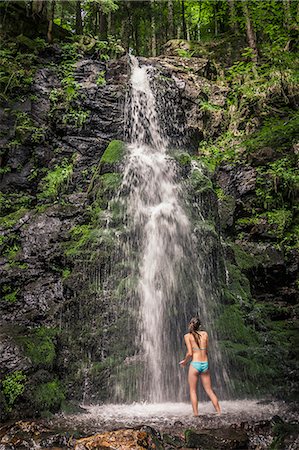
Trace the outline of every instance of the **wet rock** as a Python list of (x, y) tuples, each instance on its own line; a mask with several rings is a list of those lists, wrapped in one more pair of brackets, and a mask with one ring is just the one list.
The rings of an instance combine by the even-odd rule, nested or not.
[(6, 374), (14, 371), (27, 369), (30, 365), (29, 361), (22, 353), (19, 347), (13, 342), (12, 338), (8, 336), (2, 332), (0, 335), (0, 378), (3, 378)]
[(58, 277), (47, 275), (27, 285), (24, 290), (24, 304), (22, 308), (22, 321), (24, 316), (33, 321), (45, 320), (50, 315), (54, 314), (57, 308), (59, 308), (61, 303), (64, 299), (62, 282)]
[(36, 123), (36, 124), (40, 126), (47, 123), (49, 111), (50, 111), (51, 105), (49, 97), (52, 90), (57, 89), (61, 86), (58, 78), (55, 72), (48, 68), (42, 68), (37, 70), (34, 81), (32, 89), (35, 96), (36, 97), (32, 104), (32, 108), (31, 110), (32, 116)]
[(275, 150), (270, 147), (264, 147), (260, 149), (249, 155), (248, 160), (249, 164), (253, 166), (259, 166), (264, 165), (267, 163), (275, 161), (280, 155), (278, 154), (276, 150)]
[(202, 450), (208, 450), (212, 449), (215, 450), (220, 450), (247, 449), (249, 440), (246, 432), (241, 430), (234, 430), (230, 428), (225, 429), (211, 430), (204, 430), (200, 431), (186, 430), (185, 433), (186, 446), (192, 448), (199, 448)]
[(149, 449), (157, 449), (155, 450), (163, 449), (162, 445), (159, 441), (154, 430), (149, 427), (138, 429), (123, 429), (99, 434), (89, 437), (80, 439), (76, 441), (74, 448), (76, 450), (103, 449), (132, 449), (136, 450)]
[(97, 86), (97, 80), (99, 76), (100, 72), (104, 72), (106, 69), (106, 64), (100, 61), (92, 61), (89, 59), (82, 59), (75, 64), (75, 70), (74, 77), (77, 82), (85, 89), (96, 88)]
[(216, 179), (217, 183), (223, 190), (226, 194), (234, 196), (239, 198), (249, 193), (254, 191), (256, 186), (256, 169), (252, 167), (248, 166), (237, 166), (223, 165), (220, 166), (216, 175)]

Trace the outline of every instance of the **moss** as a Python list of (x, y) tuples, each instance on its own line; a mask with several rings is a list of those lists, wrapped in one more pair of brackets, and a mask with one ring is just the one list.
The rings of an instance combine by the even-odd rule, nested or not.
[(118, 190), (121, 185), (122, 180), (122, 176), (120, 173), (112, 172), (110, 173), (106, 173), (99, 176), (96, 184), (97, 190), (96, 196), (97, 204), (100, 209), (107, 209), (108, 204), (111, 199), (115, 196)]
[(235, 243), (233, 243), (229, 246), (233, 249), (236, 262), (240, 270), (246, 270), (251, 269), (258, 266), (262, 261), (263, 258), (251, 254), (247, 251), (244, 251), (241, 246)]
[(59, 380), (55, 379), (52, 381), (38, 385), (34, 395), (34, 399), (35, 407), (41, 410), (58, 411), (61, 405), (61, 404), (65, 399), (65, 395), (64, 390)]
[(255, 331), (251, 327), (246, 325), (237, 305), (228, 305), (217, 321), (217, 328), (219, 331), (222, 340), (227, 340), (234, 343), (240, 344), (244, 344), (249, 346), (253, 346), (258, 343), (258, 337)]
[(105, 72), (106, 71), (100, 71), (96, 81), (96, 84), (99, 86), (104, 86), (106, 85)]
[(243, 302), (247, 303), (251, 297), (250, 285), (249, 281), (245, 275), (241, 271), (238, 267), (228, 262), (227, 262), (226, 266), (228, 271), (228, 284), (227, 288), (231, 294), (235, 299), (236, 302)]
[(3, 217), (1, 217), (1, 227), (5, 229), (11, 228), (18, 223), (18, 222), (28, 211), (28, 209), (24, 207), (22, 207), (16, 211), (9, 214)]
[(62, 279), (65, 280), (69, 278), (71, 274), (71, 269), (67, 268), (66, 268), (64, 269), (63, 270), (62, 275)]
[(18, 397), (24, 392), (25, 386), (26, 376), (20, 371), (16, 371), (12, 373), (7, 375), (1, 382), (2, 386), (2, 391), (5, 397), (6, 401), (6, 406), (8, 411), (11, 411), (14, 404)]
[(221, 110), (222, 108), (218, 105), (213, 104), (208, 101), (201, 100), (200, 102), (200, 106), (202, 110), (212, 112)]
[(261, 129), (252, 135), (251, 139), (246, 139), (243, 144), (245, 145), (249, 152), (253, 152), (261, 148), (268, 146), (277, 149), (281, 152), (289, 149), (292, 145), (298, 141), (299, 135), (299, 113), (296, 113), (287, 118), (272, 118), (265, 122)]
[(42, 192), (38, 195), (40, 199), (54, 200), (58, 198), (60, 194), (61, 194), (65, 191), (72, 176), (73, 170), (73, 164), (68, 162), (65, 160), (61, 166), (57, 166), (52, 170), (48, 172), (48, 173), (41, 182)]
[(72, 125), (80, 130), (81, 130), (83, 126), (87, 120), (90, 114), (90, 112), (89, 111), (85, 111), (81, 109), (76, 108), (78, 109), (69, 108), (68, 110), (63, 116), (62, 120), (64, 124)]
[(192, 186), (196, 193), (200, 194), (208, 190), (212, 190), (213, 188), (212, 182), (210, 178), (209, 178), (205, 175), (200, 170), (196, 169), (194, 169), (191, 174), (189, 179)]
[(100, 183), (102, 187), (103, 193), (107, 194), (108, 193), (116, 192), (117, 190), (120, 186), (122, 179), (122, 175), (118, 173), (106, 173), (108, 174), (101, 175), (100, 178)]
[(17, 289), (4, 295), (3, 300), (9, 303), (15, 303), (17, 300), (18, 294), (20, 290), (21, 289)]
[(181, 153), (175, 153), (173, 156), (176, 161), (183, 167), (190, 166), (192, 159), (190, 155), (188, 153), (184, 152), (179, 152)]
[(272, 211), (266, 213), (266, 217), (267, 221), (269, 224), (274, 226), (272, 230), (271, 229), (271, 234), (277, 235), (276, 236), (280, 239), (284, 237), (285, 230), (289, 227), (292, 221), (293, 216), (293, 212), (289, 210), (281, 209), (279, 210)]
[(95, 240), (97, 234), (97, 230), (92, 227), (93, 226), (86, 224), (78, 225), (73, 227), (70, 231), (70, 240), (66, 243), (65, 248), (66, 248), (65, 252), (66, 256), (75, 256), (81, 253), (82, 249), (86, 247), (91, 242)]
[(104, 153), (100, 161), (101, 164), (115, 164), (120, 162), (124, 155), (125, 151), (125, 145), (122, 141), (118, 140), (112, 140), (109, 144)]
[(33, 365), (39, 367), (50, 367), (53, 365), (56, 355), (56, 351), (55, 344), (54, 340), (57, 334), (57, 330), (52, 328), (41, 327), (35, 330), (27, 336), (19, 338), (24, 348), (24, 352), (30, 359)]

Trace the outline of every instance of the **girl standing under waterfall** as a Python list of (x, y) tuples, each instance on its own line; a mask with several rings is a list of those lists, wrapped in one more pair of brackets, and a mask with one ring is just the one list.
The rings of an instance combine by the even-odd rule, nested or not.
[(208, 336), (207, 332), (199, 330), (201, 324), (199, 318), (195, 317), (190, 320), (188, 330), (189, 328), (189, 333), (185, 334), (184, 338), (187, 349), (186, 357), (178, 364), (185, 367), (190, 359), (192, 359), (189, 369), (188, 378), (190, 393), (190, 397), (193, 410), (194, 416), (198, 416), (198, 407), (197, 388), (199, 377), (200, 377), (204, 389), (212, 402), (214, 407), (219, 415), (221, 411), (218, 399), (212, 388), (208, 364), (208, 357), (207, 353), (208, 347)]

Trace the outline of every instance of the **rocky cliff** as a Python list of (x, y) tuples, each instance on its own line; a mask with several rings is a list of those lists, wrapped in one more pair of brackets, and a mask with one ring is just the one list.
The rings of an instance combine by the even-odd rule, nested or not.
[[(91, 400), (104, 401), (107, 397), (113, 368), (127, 357), (132, 323), (124, 319), (125, 291), (121, 283), (128, 271), (118, 254), (117, 235), (122, 231), (122, 211), (117, 204), (107, 205), (120, 184), (124, 138), (124, 109), (129, 73), (127, 57), (103, 63), (96, 55), (76, 57), (70, 62), (70, 54), (57, 47), (51, 46), (40, 51), (33, 80), (25, 91), (17, 90), (1, 109), (1, 191), (1, 354), (0, 375), (3, 383), (0, 397), (2, 418), (57, 410), (70, 405), (69, 400), (81, 401), (84, 394)], [(204, 201), (205, 217), (223, 245), (218, 257), (226, 273), (219, 281), (221, 285), (223, 312), (217, 324), (223, 349), (229, 360), (236, 395), (274, 396), (294, 398), (295, 392), (298, 286), (297, 276), (298, 262), (298, 205), (297, 144), (298, 116), (295, 111), (299, 96), (291, 82), (263, 84), (247, 75), (239, 77), (206, 55), (189, 58), (168, 55), (143, 61), (155, 66), (160, 74), (159, 89), (162, 94), (176, 98), (180, 105), (177, 119), (185, 123), (184, 137), (178, 129), (171, 146), (182, 148), (176, 157), (182, 178), (187, 180), (194, 160), (201, 165), (203, 176), (192, 185), (190, 204)], [(112, 226), (107, 232), (107, 219)]]

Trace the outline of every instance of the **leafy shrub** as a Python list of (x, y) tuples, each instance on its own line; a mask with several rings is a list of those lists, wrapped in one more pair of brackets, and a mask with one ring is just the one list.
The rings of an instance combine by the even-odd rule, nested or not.
[(60, 382), (56, 378), (55, 380), (37, 386), (36, 391), (34, 397), (36, 406), (42, 410), (50, 410), (54, 411), (59, 409), (61, 403), (65, 398), (64, 391)]
[(56, 355), (55, 343), (53, 341), (58, 331), (52, 328), (40, 327), (32, 332), (30, 335), (21, 338), (21, 341), (24, 347), (25, 353), (30, 359), (32, 363), (36, 366), (52, 366)]
[(39, 195), (39, 198), (44, 199), (56, 199), (65, 191), (72, 176), (73, 170), (73, 164), (68, 162), (64, 160), (61, 166), (57, 166), (45, 176), (41, 183), (43, 190)]
[(4, 378), (2, 382), (2, 390), (5, 396), (7, 403), (8, 407), (8, 411), (11, 411), (14, 404), (16, 400), (23, 392), (25, 387), (24, 384), (26, 380), (26, 376), (20, 371), (15, 371)]

